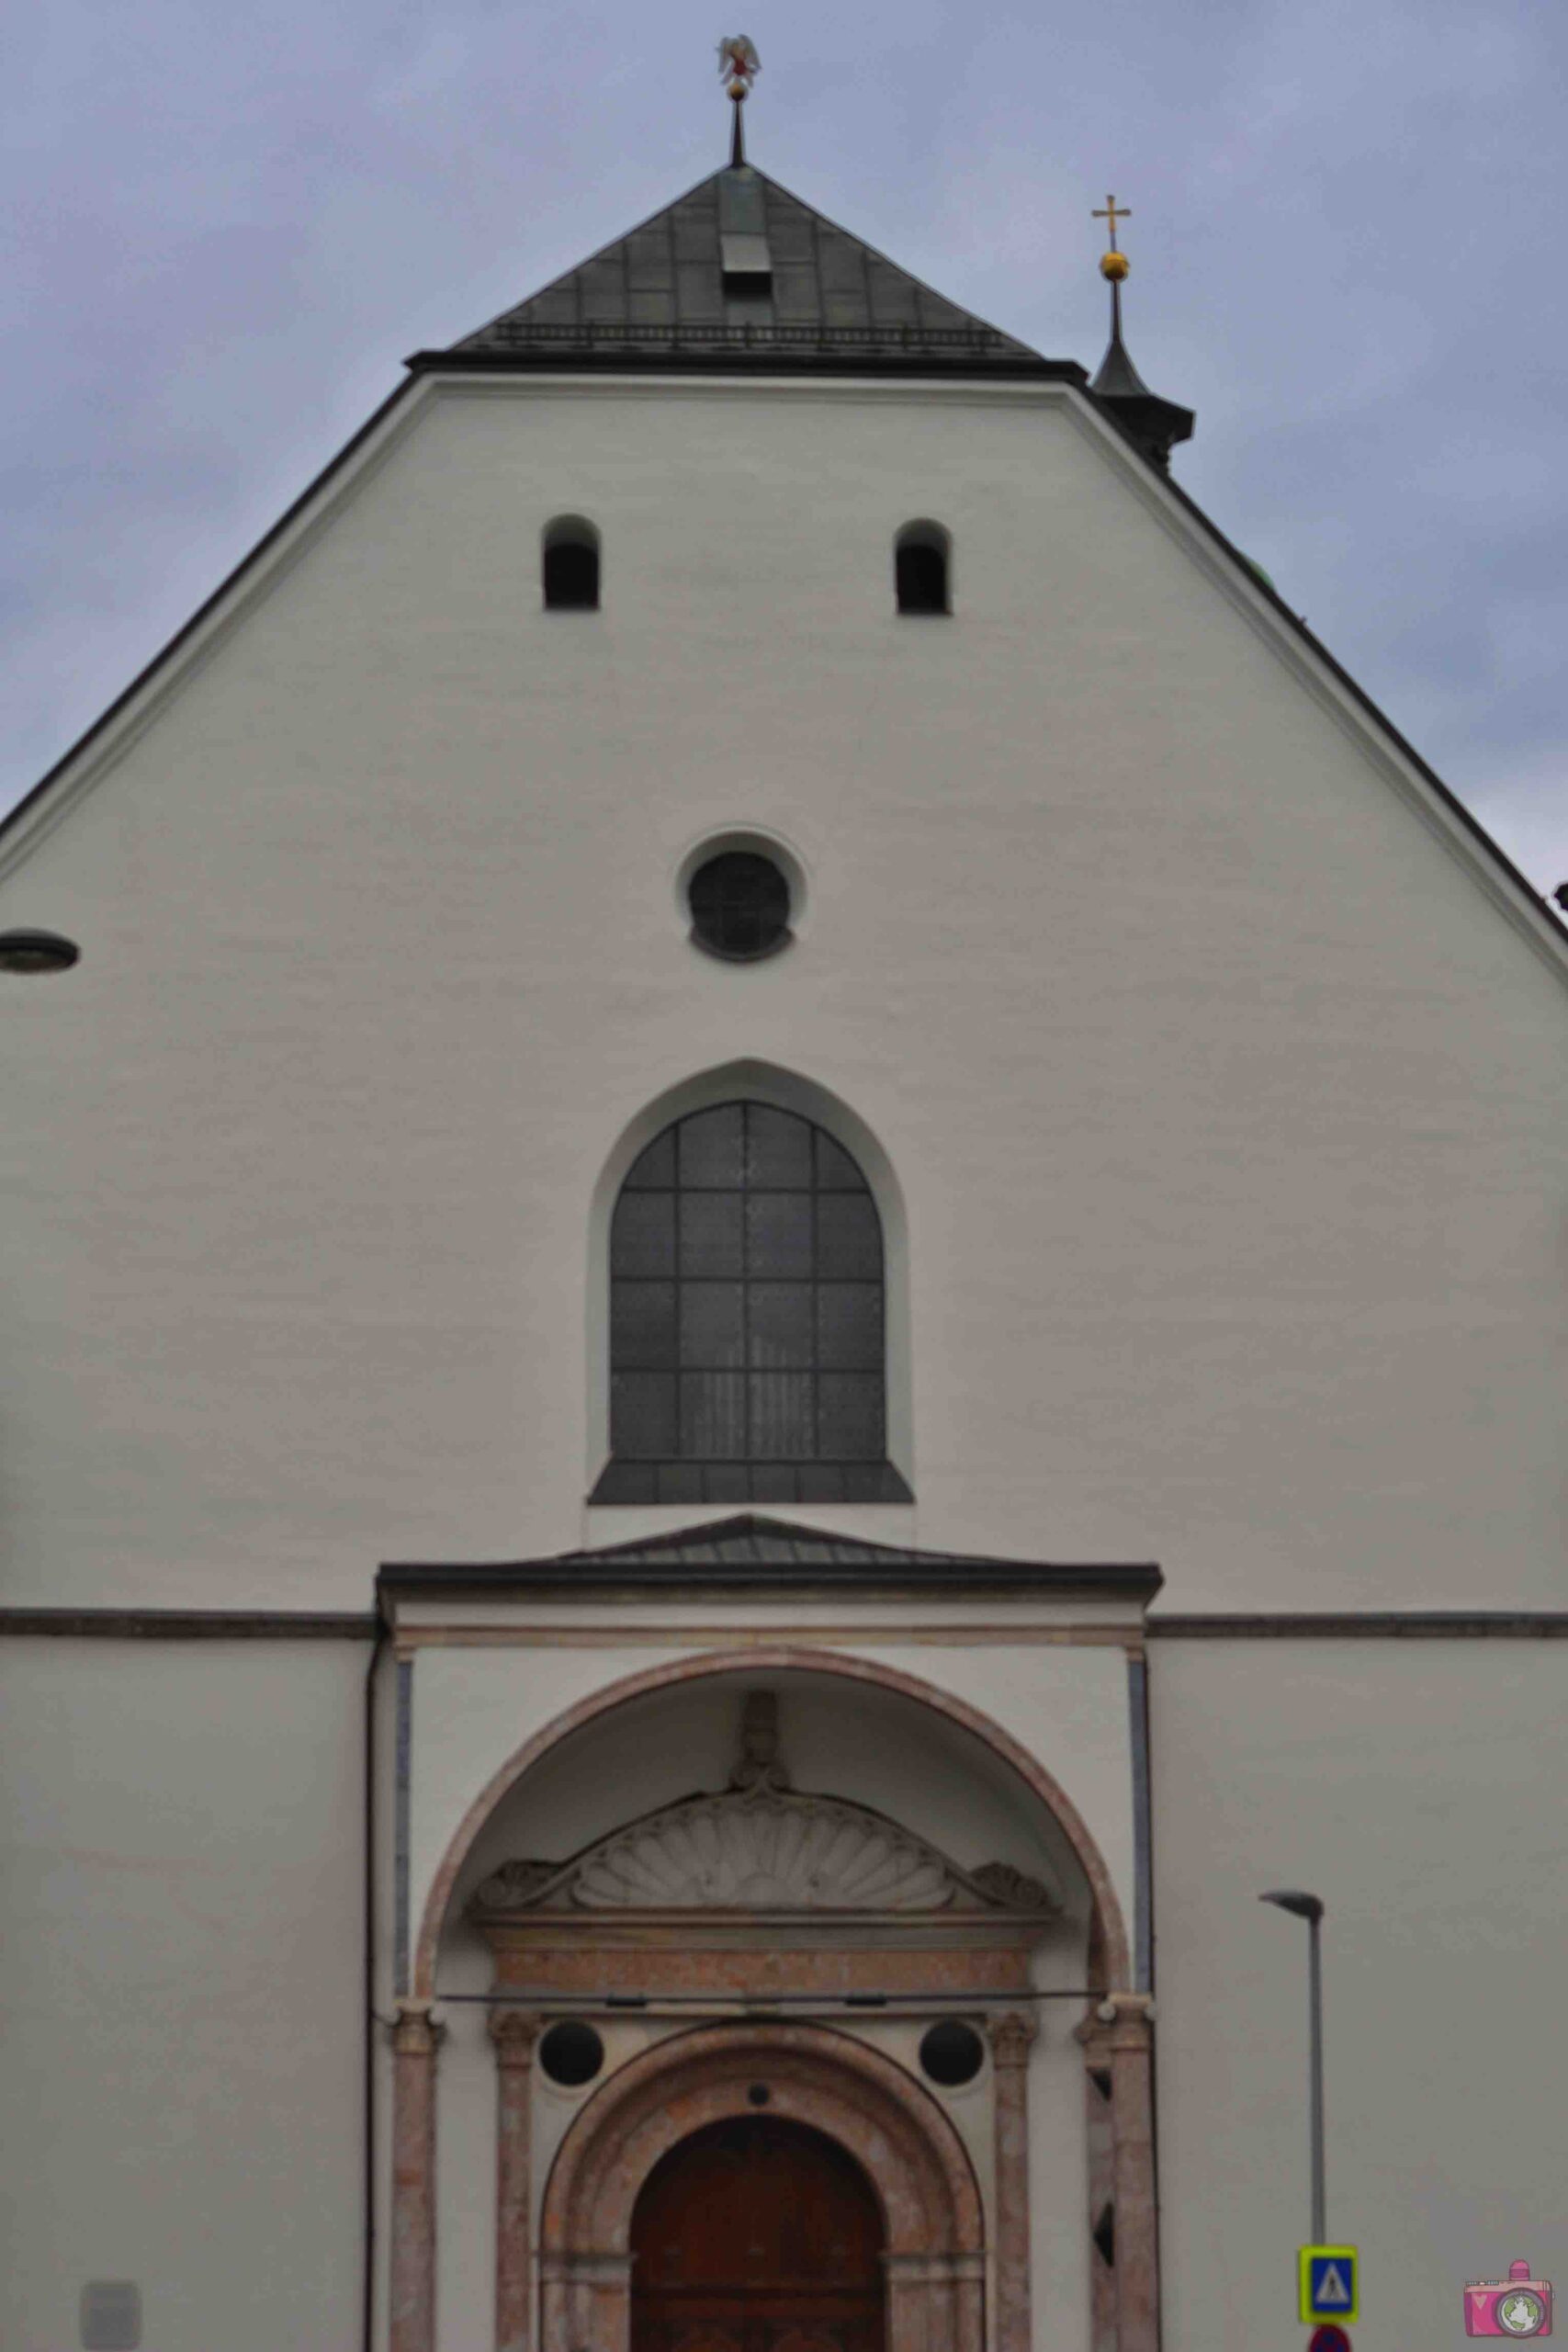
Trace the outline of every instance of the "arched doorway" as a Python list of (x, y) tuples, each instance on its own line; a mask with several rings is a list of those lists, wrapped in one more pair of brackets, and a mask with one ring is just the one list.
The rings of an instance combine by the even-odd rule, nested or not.
[(885, 2226), (877, 2199), (862, 2167), (838, 2142), (800, 2121), (759, 2113), (725, 2119), (693, 2132), (659, 2160), (639, 2192), (631, 2220), (632, 2280), (630, 2352), (882, 2352), (886, 2341)]
[[(562, 2143), (547, 2181), (539, 2228), (541, 2352), (644, 2352), (634, 2314), (639, 2263), (635, 2235), (643, 2191), (667, 2163), (721, 2127), (762, 2121), (804, 2127), (807, 2141), (852, 2168), (852, 2194), (871, 2196), (877, 2261), (886, 2273), (886, 2313), (879, 2330), (853, 2341), (858, 2352), (982, 2352), (985, 2243), (981, 2196), (967, 2154), (942, 2107), (901, 2066), (851, 2037), (816, 2025), (773, 2022), (708, 2027), (662, 2040), (621, 2067), (582, 2108)], [(739, 2352), (828, 2352), (828, 2331), (781, 2325), (755, 2339), (738, 2335), (728, 2330)], [(704, 2334), (695, 2328), (660, 2352), (709, 2352)], [(829, 2240), (829, 2278), (841, 2260), (846, 2286), (856, 2277), (852, 2255), (833, 2256)], [(654, 2218), (645, 2222), (654, 2286), (660, 2285)], [(765, 2120), (753, 2098), (759, 2087), (769, 2093)], [(526, 2340), (516, 2327), (499, 2337), (507, 2346)], [(787, 2172), (788, 2154), (765, 2159)], [(720, 2275), (708, 2282), (727, 2290), (735, 2279)], [(846, 2176), (834, 2172), (835, 2195)]]

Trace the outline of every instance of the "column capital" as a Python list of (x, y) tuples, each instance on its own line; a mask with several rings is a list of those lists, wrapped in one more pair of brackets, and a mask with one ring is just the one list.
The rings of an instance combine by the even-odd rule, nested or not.
[(1076, 2038), (1092, 2052), (1103, 2053), (1120, 2049), (1148, 2048), (1156, 2007), (1151, 1995), (1138, 1992), (1114, 1991), (1106, 1993), (1074, 2030)]
[(987, 2029), (992, 2050), (994, 2064), (999, 2067), (1021, 2067), (1027, 2064), (1031, 2048), (1037, 2035), (1036, 2019), (1026, 2011), (1008, 2011), (987, 2018)]
[(394, 2051), (398, 2055), (433, 2056), (446, 2030), (445, 2024), (434, 2015), (434, 2004), (426, 2000), (400, 1999), (396, 2004), (397, 2015), (390, 2030)]
[(498, 2065), (525, 2067), (531, 2064), (533, 2050), (542, 2030), (542, 2020), (536, 2014), (520, 2008), (491, 2007), (488, 2019), (488, 2030), (496, 2049)]

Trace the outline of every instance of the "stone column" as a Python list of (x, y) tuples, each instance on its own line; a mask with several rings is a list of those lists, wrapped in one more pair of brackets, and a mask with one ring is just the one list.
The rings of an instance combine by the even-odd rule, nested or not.
[(1009, 2011), (987, 2021), (992, 2052), (995, 2144), (995, 2272), (997, 2308), (994, 2334), (995, 2352), (1031, 2352), (1031, 2254), (1027, 2069), (1036, 2030), (1032, 2015)]
[(532, 2319), (531, 2211), (531, 2074), (534, 2047), (540, 2029), (538, 2018), (519, 2010), (491, 2010), (489, 2029), (495, 2045), (497, 2064), (496, 2352), (530, 2352), (535, 2334)]
[(1117, 2352), (1159, 2352), (1159, 2314), (1156, 2198), (1153, 2143), (1152, 2045), (1153, 2000), (1146, 1994), (1109, 1994), (1077, 2030), (1091, 2064), (1110, 2070), (1114, 2226), (1114, 2290)]
[(389, 2339), (391, 2352), (435, 2352), (435, 2053), (445, 2028), (433, 2018), (430, 2002), (400, 2001), (392, 2038), (394, 2055), (392, 2135), (393, 2187), (391, 2222)]

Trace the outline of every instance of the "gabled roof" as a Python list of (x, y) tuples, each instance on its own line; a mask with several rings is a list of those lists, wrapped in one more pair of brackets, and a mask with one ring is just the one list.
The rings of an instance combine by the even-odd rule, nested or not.
[[(406, 378), (134, 679), (0, 822), (0, 872), (51, 802), (94, 774), (92, 759), (111, 750), (121, 721), (133, 725), (149, 699), (228, 617), (238, 602), (409, 413), (435, 375), (555, 368), (674, 372), (942, 375), (993, 381), (1012, 377), (1063, 382), (1107, 424), (1222, 560), (1233, 587), (1263, 607), (1286, 644), (1353, 707), (1370, 734), (1404, 766), (1474, 854), (1476, 875), (1523, 936), (1562, 976), (1568, 975), (1568, 937), (1552, 907), (1267, 579), (1150, 455), (1127, 411), (1143, 379), (1103, 374), (1095, 388), (1077, 362), (1047, 359), (948, 300), (749, 166), (718, 171), (643, 225), (448, 349), (414, 354)], [(773, 286), (764, 304), (754, 287), (725, 283), (762, 273), (725, 268), (725, 238), (756, 234), (721, 225), (744, 182), (761, 204)]]
[(921, 1550), (847, 1537), (821, 1529), (750, 1513), (616, 1544), (508, 1564), (389, 1564), (379, 1571), (382, 1587), (403, 1589), (458, 1586), (536, 1591), (541, 1589), (681, 1590), (811, 1586), (859, 1590), (926, 1587), (1045, 1597), (1090, 1591), (1124, 1599), (1147, 1600), (1164, 1580), (1153, 1564), (1061, 1565)]
[(943, 297), (749, 164), (730, 165), (709, 176), (638, 227), (442, 353), (417, 354), (412, 367), (563, 365), (647, 368), (662, 363), (775, 371), (782, 368), (1032, 375), (1088, 380), (1077, 362), (1050, 360)]

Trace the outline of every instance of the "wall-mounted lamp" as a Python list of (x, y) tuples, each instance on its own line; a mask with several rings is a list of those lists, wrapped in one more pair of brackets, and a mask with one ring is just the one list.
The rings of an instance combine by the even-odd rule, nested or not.
[(23, 976), (64, 971), (78, 963), (81, 952), (76, 944), (60, 934), (39, 930), (15, 930), (0, 933), (0, 970)]

